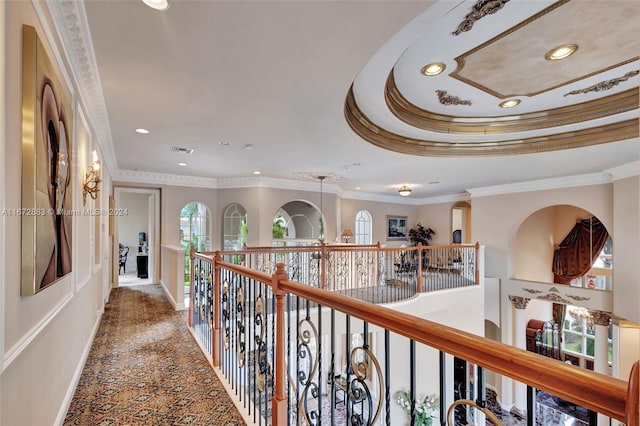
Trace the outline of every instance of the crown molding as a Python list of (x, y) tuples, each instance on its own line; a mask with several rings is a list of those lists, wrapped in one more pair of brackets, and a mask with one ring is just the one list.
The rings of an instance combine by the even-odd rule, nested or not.
[[(94, 145), (98, 145), (104, 159), (104, 163), (110, 172), (117, 170), (117, 164), (107, 110), (104, 98), (93, 46), (83, 1), (64, 0), (44, 2), (52, 19), (63, 50), (71, 69), (78, 91), (79, 99), (84, 109), (92, 130)], [(38, 11), (38, 0), (33, 0), (34, 5)]]
[(611, 177), (613, 181), (627, 178), (640, 175), (640, 161), (636, 161), (631, 163), (626, 164), (605, 170)]
[[(257, 187), (275, 189), (297, 190), (302, 191), (319, 192), (319, 181), (304, 181), (288, 179), (275, 178), (260, 176), (253, 177), (244, 177), (222, 178), (218, 179), (218, 189), (229, 188), (252, 188)], [(343, 192), (339, 185), (325, 182), (323, 184), (323, 193), (332, 193), (341, 196)]]
[(150, 172), (142, 171), (122, 170), (118, 169), (112, 176), (112, 180), (114, 184), (123, 183), (139, 183), (159, 185), (180, 186), (206, 188), (218, 188), (218, 184), (217, 179), (204, 177), (178, 175)]
[(473, 198), (488, 196), (501, 195), (515, 193), (548, 190), (611, 183), (612, 179), (610, 174), (606, 172), (595, 173), (580, 175), (546, 179), (509, 184), (475, 188), (467, 190)]

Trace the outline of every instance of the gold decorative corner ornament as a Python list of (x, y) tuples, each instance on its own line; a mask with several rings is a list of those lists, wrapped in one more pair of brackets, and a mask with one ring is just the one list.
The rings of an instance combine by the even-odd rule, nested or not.
[(450, 95), (447, 94), (447, 91), (441, 90), (435, 90), (438, 97), (439, 102), (443, 105), (449, 106), (452, 105), (460, 105), (471, 106), (472, 104), (470, 100), (461, 100), (459, 97)]
[(457, 28), (452, 34), (452, 35), (456, 36), (460, 34), (471, 30), (475, 22), (488, 15), (495, 13), (501, 9), (510, 0), (478, 0), (472, 8), (472, 11), (466, 15), (465, 19), (459, 24)]
[(596, 84), (583, 89), (575, 90), (564, 94), (564, 97), (572, 95), (584, 94), (592, 92), (599, 92), (609, 90), (621, 83), (626, 81), (631, 78), (638, 75), (640, 72), (639, 70), (635, 70), (627, 73), (624, 76), (612, 79), (602, 82)]

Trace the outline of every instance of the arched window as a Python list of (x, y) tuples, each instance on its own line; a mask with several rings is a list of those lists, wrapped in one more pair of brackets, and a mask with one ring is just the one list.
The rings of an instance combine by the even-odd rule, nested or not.
[(372, 220), (371, 216), (369, 212), (365, 210), (361, 210), (356, 214), (355, 221), (355, 244), (372, 244)]
[(231, 204), (225, 209), (223, 217), (223, 238), (222, 245), (224, 251), (237, 250), (241, 249), (247, 242), (247, 216), (246, 211), (242, 205), (235, 203)]
[(179, 226), (180, 242), (181, 247), (185, 250), (185, 292), (188, 292), (188, 287), (190, 283), (190, 250), (192, 246), (197, 251), (211, 251), (211, 216), (207, 206), (198, 202), (190, 202), (181, 209)]

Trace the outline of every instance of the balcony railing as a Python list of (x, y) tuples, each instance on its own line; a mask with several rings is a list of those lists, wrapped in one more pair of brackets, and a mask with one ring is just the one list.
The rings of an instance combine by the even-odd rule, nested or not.
[[(487, 372), (507, 377), (529, 388), (529, 401), (534, 400), (535, 390), (540, 390), (590, 410), (588, 423), (596, 425), (595, 412), (622, 421), (628, 426), (639, 426), (639, 363), (634, 364), (629, 382), (593, 372), (399, 311), (343, 295), (337, 281), (320, 278), (316, 285), (303, 284), (289, 279), (287, 263), (277, 263), (273, 273), (262, 272), (242, 265), (253, 265), (254, 260), (245, 259), (238, 264), (223, 260), (221, 253), (213, 255), (192, 253), (193, 280), (189, 318), (190, 327), (214, 366), (223, 374), (248, 416), (258, 425), (329, 424), (420, 424), (425, 414), (418, 402), (422, 394), (436, 394), (438, 399), (433, 424), (447, 424), (447, 411), (454, 403), (454, 388), (449, 372), (453, 357), (466, 361), (474, 370), (473, 380), (465, 383), (466, 391), (455, 398), (469, 399), (472, 409), (451, 409), (450, 414), (461, 418), (462, 423), (484, 424), (485, 414), (493, 419), (483, 406), (485, 402), (485, 379)], [(418, 248), (416, 271), (396, 271), (415, 275), (418, 282), (425, 269), (420, 252)], [(396, 391), (407, 391), (410, 401), (405, 412), (395, 399)], [(528, 424), (533, 425), (536, 408), (528, 408)], [(329, 257), (327, 251), (317, 250), (321, 263)], [(357, 286), (357, 279), (349, 285)]]
[(479, 275), (477, 270), (479, 245), (419, 246), (400, 248), (383, 248), (379, 245), (329, 244), (320, 243), (315, 245), (247, 248), (243, 250), (230, 252), (222, 252), (221, 257), (225, 261), (270, 274), (274, 272), (277, 263), (283, 263), (288, 275), (291, 280), (375, 303), (387, 303), (407, 299), (418, 293), (479, 284)]

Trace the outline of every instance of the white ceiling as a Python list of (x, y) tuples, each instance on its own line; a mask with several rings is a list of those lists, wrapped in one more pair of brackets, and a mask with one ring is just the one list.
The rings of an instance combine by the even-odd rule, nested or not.
[[(585, 121), (520, 132), (495, 134), (449, 134), (416, 127), (395, 117), (385, 101), (385, 85), (391, 72), (398, 90), (417, 110), (453, 117), (493, 117), (527, 113), (574, 105), (578, 114), (584, 102), (638, 88), (638, 73), (607, 90), (566, 97), (567, 92), (612, 80), (639, 69), (640, 2), (626, 0), (590, 2), (569, 1), (531, 21), (532, 16), (555, 4), (546, 0), (515, 0), (473, 22), (472, 29), (454, 37), (452, 33), (477, 2), (473, 1), (368, 1), (364, 0), (218, 1), (170, 0), (170, 8), (163, 12), (150, 9), (140, 0), (86, 0), (84, 6), (91, 41), (85, 45), (93, 49), (104, 103), (94, 102), (92, 115), (105, 117), (106, 151), (115, 152), (116, 176), (195, 176), (219, 183), (239, 178), (256, 179), (253, 171), (260, 170), (263, 182), (276, 179), (309, 181), (315, 175), (329, 175), (344, 193), (356, 197), (397, 196), (397, 189), (405, 183), (414, 189), (411, 200), (458, 194), (471, 189), (550, 178), (606, 174), (608, 170), (638, 161), (638, 132), (630, 138), (573, 149), (516, 155), (449, 156), (412, 155), (380, 148), (357, 135), (345, 120), (345, 102), (351, 86), (358, 108), (374, 125), (401, 137), (455, 144), (519, 139), (553, 134), (638, 118), (638, 106), (622, 112), (614, 111)], [(555, 45), (572, 41), (580, 45), (577, 54), (554, 65), (538, 58)], [(502, 99), (482, 88), (519, 95), (523, 103), (509, 112), (496, 106)], [(442, 76), (428, 78), (420, 75), (421, 66), (435, 60), (448, 65)], [(472, 105), (442, 105), (434, 92), (442, 89)], [(495, 37), (499, 40), (465, 57), (466, 63), (458, 71), (462, 79), (450, 75), (457, 67), (456, 59)], [(192, 155), (171, 152), (172, 146), (195, 149)], [(134, 133), (139, 126), (151, 130), (147, 136)]]

